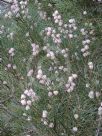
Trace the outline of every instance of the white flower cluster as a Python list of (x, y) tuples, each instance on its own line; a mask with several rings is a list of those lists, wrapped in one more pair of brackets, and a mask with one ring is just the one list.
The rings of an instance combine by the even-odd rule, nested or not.
[(74, 18), (71, 19), (70, 18), (67, 24), (64, 24), (64, 28), (62, 30), (62, 34), (63, 32), (65, 36), (64, 37), (64, 38), (68, 38), (71, 39), (75, 37), (76, 37), (78, 36), (74, 34), (74, 31), (78, 30), (77, 29), (76, 22)]
[(53, 122), (49, 122), (47, 118), (48, 118), (48, 111), (44, 110), (43, 109), (42, 116), (41, 121), (42, 121), (44, 125), (48, 126), (49, 128), (53, 128), (54, 126)]
[(73, 127), (72, 131), (73, 129), (73, 132), (77, 132), (78, 130), (78, 128), (77, 127)]
[(44, 29), (46, 30), (43, 32), (45, 32), (47, 36), (51, 36), (52, 34), (56, 33), (55, 29), (52, 28), (52, 27), (48, 27)]
[(74, 18), (70, 19), (69, 20), (67, 24), (63, 24), (63, 20), (62, 20), (61, 16), (57, 10), (53, 13), (54, 21), (57, 25), (58, 23), (58, 28), (55, 29), (51, 27), (44, 28), (46, 29), (41, 32), (41, 35), (44, 31), (45, 35), (44, 39), (48, 41), (48, 38), (51, 38), (55, 44), (56, 44), (60, 45), (62, 42), (62, 38), (64, 38), (69, 39), (67, 38), (71, 39), (78, 36), (76, 35), (78, 34), (74, 34), (74, 31), (77, 30), (76, 22)]
[(3, 85), (7, 85), (7, 81), (3, 81)]
[[(62, 49), (61, 48), (59, 48), (59, 46), (57, 46), (57, 51), (54, 52), (54, 51), (51, 51), (49, 44), (46, 45), (46, 46), (43, 47), (43, 50), (47, 52), (47, 57), (50, 57), (51, 59), (55, 59), (55, 54), (56, 56), (59, 54), (62, 55), (64, 58), (67, 58), (68, 57), (68, 52), (69, 51), (68, 48), (64, 48), (64, 49), (63, 48)], [(51, 52), (53, 52), (52, 54)], [(52, 57), (52, 58), (51, 57)]]
[[(89, 49), (89, 45), (91, 42), (91, 41), (88, 37), (93, 34), (93, 30), (90, 31), (86, 30), (84, 29), (86, 28), (82, 28), (80, 31), (83, 36), (84, 36), (84, 41), (83, 39), (82, 43), (84, 47), (81, 49), (82, 54), (83, 52), (83, 57), (86, 57), (90, 55)], [(89, 24), (89, 26), (92, 26), (92, 24)], [(88, 25), (87, 22), (86, 24)]]
[(14, 34), (14, 32), (10, 32), (7, 36), (7, 38), (13, 40)]
[(47, 18), (47, 13), (44, 11), (39, 10), (38, 13), (41, 19), (46, 20)]
[(30, 77), (31, 77), (34, 71), (32, 70), (34, 69), (32, 69), (28, 71), (27, 76)]
[(24, 0), (26, 1), (21, 1), (19, 2), (21, 10), (22, 16), (23, 14), (23, 18), (26, 18), (28, 15), (28, 8), (27, 7), (29, 0)]
[[(84, 36), (88, 33), (87, 32), (83, 27), (80, 31), (83, 36)], [(87, 42), (88, 41), (83, 41), (83, 44), (86, 44)]]
[(69, 18), (69, 22), (68, 27), (74, 29), (72, 30), (76, 30), (77, 29), (76, 22), (74, 18), (70, 19)]
[(21, 9), (25, 9), (28, 3), (28, 0), (24, 1), (21, 1), (19, 2), (21, 6)]
[(44, 46), (43, 49), (43, 50), (47, 52), (47, 56), (46, 54), (47, 58), (51, 58), (49, 59), (54, 60), (55, 58), (55, 53), (49, 49), (49, 44), (48, 46)]
[(38, 0), (35, 0), (35, 4), (37, 5), (38, 9), (38, 13), (40, 17), (40, 19), (45, 20), (47, 20), (47, 12), (42, 10), (42, 3), (38, 2)]
[(47, 118), (48, 114), (49, 113), (45, 110), (43, 110), (42, 114), (42, 118)]
[(14, 51), (16, 50), (14, 48), (10, 48), (8, 52), (10, 56), (14, 57), (13, 56), (15, 55)]
[(9, 11), (5, 14), (5, 18), (12, 18), (12, 13), (13, 12)]
[(72, 39), (75, 35), (73, 33), (77, 28), (76, 23), (74, 18), (68, 20), (70, 21), (66, 24), (63, 24), (63, 20), (62, 20), (61, 16), (57, 10), (53, 13), (54, 21), (55, 23), (59, 25), (58, 30), (61, 31), (59, 32), (64, 34), (63, 37), (65, 38), (69, 37), (68, 38)]
[(87, 11), (83, 11), (83, 15), (87, 15)]
[(32, 43), (31, 46), (32, 46), (33, 56), (37, 56), (39, 52), (40, 48), (39, 50), (39, 45), (38, 45), (34, 43)]
[(81, 42), (83, 43), (81, 44), (85, 45), (86, 44), (90, 44), (91, 41), (89, 39), (87, 39)]
[(77, 120), (79, 117), (79, 115), (78, 114), (74, 114), (74, 118)]
[(54, 60), (55, 59), (55, 55), (53, 51), (48, 51), (46, 56), (52, 60)]
[(90, 70), (93, 70), (94, 67), (93, 62), (88, 62), (88, 66)]
[(13, 0), (13, 4), (11, 5), (11, 9), (12, 13), (17, 14), (19, 12), (20, 8), (19, 7), (18, 0)]
[(89, 54), (90, 56), (90, 52), (87, 50), (89, 50), (89, 46), (87, 45), (85, 45), (84, 48), (81, 49), (81, 53), (82, 52), (84, 57), (88, 56)]
[(92, 90), (91, 90), (88, 95), (88, 96), (90, 99), (94, 99), (95, 97), (98, 98), (99, 98), (100, 94), (100, 92), (96, 91), (96, 92)]
[(94, 91), (90, 91), (88, 95), (90, 99), (92, 99), (96, 96), (94, 96)]
[(32, 88), (25, 90), (23, 94), (21, 96), (21, 104), (26, 107), (24, 108), (27, 110), (29, 110), (32, 105), (32, 102), (36, 102), (34, 101), (38, 100), (38, 97)]
[(86, 24), (84, 25), (89, 27), (89, 29), (85, 30), (85, 28), (83, 28), (80, 30), (82, 35), (84, 36), (84, 41), (83, 39), (82, 43), (84, 47), (84, 48), (81, 49), (82, 54), (83, 52), (83, 57), (86, 57), (90, 55), (89, 48), (89, 44), (90, 46), (91, 40), (90, 41), (91, 37), (93, 41), (94, 39), (95, 38), (91, 36), (94, 35), (94, 31), (92, 25), (92, 23), (84, 23)]
[(43, 47), (43, 50), (46, 51), (47, 55), (46, 53), (47, 58), (51, 58), (49, 59), (53, 60), (57, 57), (55, 57), (55, 53), (54, 52), (50, 50), (49, 45), (48, 43), (47, 45)]
[(61, 49), (61, 51), (60, 51), (64, 58), (67, 58), (68, 56), (68, 48), (64, 48), (66, 49)]
[(63, 24), (63, 21), (61, 17), (61, 16), (57, 10), (53, 13), (54, 22), (60, 26), (64, 25)]
[(31, 121), (32, 117), (28, 115), (28, 114), (24, 112), (23, 114), (24, 118), (25, 116), (27, 121)]
[(16, 70), (17, 68), (18, 67), (14, 64), (8, 63), (6, 67), (5, 66), (5, 70), (11, 70), (9, 69)]
[(85, 47), (81, 49), (82, 54), (83, 52), (83, 57), (86, 57), (90, 55), (89, 49), (89, 45), (90, 41), (91, 40), (87, 39), (83, 41), (82, 42), (84, 46)]
[(19, 11), (20, 11), (18, 0), (12, 0), (12, 5), (11, 3), (10, 11), (9, 11), (5, 14), (5, 18), (12, 18), (12, 17), (14, 13), (17, 17), (19, 15)]
[(69, 93), (73, 91), (76, 85), (74, 81), (78, 76), (76, 75), (78, 74), (71, 74), (73, 75), (69, 76), (67, 84), (65, 85), (66, 89), (67, 90), (65, 91)]
[[(58, 67), (56, 66), (50, 66), (48, 70), (51, 71), (52, 71), (56, 74), (59, 74), (59, 72), (67, 72), (68, 70), (68, 68), (63, 66), (64, 65), (62, 65)], [(56, 81), (60, 81), (60, 79), (58, 78), (56, 78)]]
[(11, 64), (7, 64), (7, 68), (11, 68), (12, 65)]
[(49, 82), (49, 78), (47, 78), (47, 76), (43, 74), (42, 69), (40, 67), (37, 72), (36, 78), (38, 79), (40, 84), (44, 85), (48, 85), (50, 81)]
[(57, 96), (59, 92), (56, 90), (57, 91), (52, 91), (54, 92), (50, 91), (48, 92), (48, 96), (51, 97), (54, 95), (55, 96)]
[(28, 17), (28, 8), (27, 7), (29, 0), (21, 1), (20, 2), (17, 0), (12, 0), (12, 5), (11, 3), (10, 11), (9, 11), (5, 14), (5, 18), (11, 18), (14, 14), (17, 18), (18, 17), (20, 16), (20, 12), (23, 16), (23, 18)]
[(47, 29), (46, 27), (44, 31), (45, 33), (48, 38), (51, 37), (54, 43), (59, 44), (62, 42), (61, 38), (61, 34), (60, 33), (56, 33), (56, 30), (55, 29), (51, 27), (47, 27)]

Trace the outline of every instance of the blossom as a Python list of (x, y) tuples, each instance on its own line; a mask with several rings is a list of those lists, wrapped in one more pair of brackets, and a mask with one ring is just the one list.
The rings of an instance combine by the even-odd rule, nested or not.
[(33, 72), (33, 69), (29, 70), (29, 72), (27, 74), (28, 77), (32, 76)]
[(72, 131), (73, 129), (73, 132), (77, 132), (78, 130), (78, 128), (77, 127), (73, 127)]
[(24, 99), (25, 100), (21, 100), (21, 103), (23, 106), (26, 105), (26, 100)]
[(83, 11), (83, 15), (86, 15), (87, 13), (87, 11)]
[(92, 70), (94, 68), (93, 63), (94, 62), (88, 62), (89, 69)]
[(78, 114), (74, 114), (74, 118), (77, 119), (79, 118), (79, 115)]
[(90, 99), (93, 99), (94, 97), (94, 91), (90, 91), (88, 95)]
[(43, 110), (42, 117), (45, 118), (47, 117), (48, 113), (46, 110)]
[(53, 93), (55, 96), (58, 95), (59, 92), (57, 91), (53, 91)]
[(39, 47), (40, 46), (34, 43), (31, 44), (32, 48), (32, 51), (34, 56), (38, 55), (39, 51), (40, 51)]
[(51, 122), (49, 125), (49, 128), (53, 128), (54, 126), (53, 122), (52, 124)]

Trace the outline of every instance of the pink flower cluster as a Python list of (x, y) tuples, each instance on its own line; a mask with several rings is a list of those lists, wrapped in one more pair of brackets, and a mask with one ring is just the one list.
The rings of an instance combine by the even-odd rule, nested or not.
[(21, 104), (26, 107), (24, 108), (27, 110), (29, 110), (32, 105), (32, 103), (36, 101), (37, 99), (38, 101), (38, 98), (36, 94), (32, 88), (25, 90), (23, 94), (21, 96)]

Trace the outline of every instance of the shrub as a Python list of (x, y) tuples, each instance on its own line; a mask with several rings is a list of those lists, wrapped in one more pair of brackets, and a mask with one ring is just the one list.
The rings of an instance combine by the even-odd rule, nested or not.
[[(13, 0), (11, 4), (10, 9), (2, 18), (0, 29), (0, 34), (1, 56), (0, 60), (1, 64), (0, 67), (1, 71), (0, 73), (1, 77), (0, 82), (1, 86), (0, 97), (0, 113), (1, 123), (0, 134), (4, 136), (8, 135), (13, 136), (32, 136), (36, 135), (41, 136), (82, 136), (80, 135), (89, 136), (93, 135), (97, 136), (101, 135), (101, 124), (102, 108), (101, 97), (102, 93), (101, 62), (101, 29), (102, 25), (95, 23), (101, 22), (100, 15), (96, 19), (92, 15), (88, 10), (79, 9), (79, 6), (77, 2), (64, 0), (63, 3), (61, 0), (57, 1), (52, 0), (51, 2), (47, 1), (42, 1), (38, 2), (37, 0), (33, 1), (25, 0), (27, 1), (21, 1)], [(71, 9), (73, 6), (73, 2), (75, 8)]]

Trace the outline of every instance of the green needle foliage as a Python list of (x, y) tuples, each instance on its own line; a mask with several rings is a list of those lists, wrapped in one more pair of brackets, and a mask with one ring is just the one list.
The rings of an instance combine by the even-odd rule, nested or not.
[[(102, 6), (102, 2), (87, 0), (35, 0), (23, 1), (17, 0), (17, 2), (9, 3), (7, 10), (0, 15), (0, 136), (83, 136), (101, 136), (102, 134), (102, 69)], [(24, 92), (27, 90), (31, 90), (35, 91), (31, 94)], [(19, 7), (19, 10), (17, 8), (11, 8), (13, 4)], [(59, 15), (59, 19), (57, 23), (56, 19), (57, 15)], [(82, 50), (87, 45), (86, 50), (82, 52)], [(59, 22), (63, 24), (59, 26)], [(15, 12), (14, 12), (15, 9), (19, 11)], [(89, 52), (89, 55), (84, 54)], [(57, 14), (53, 14), (57, 12)], [(33, 99), (34, 94), (34, 101)]]

